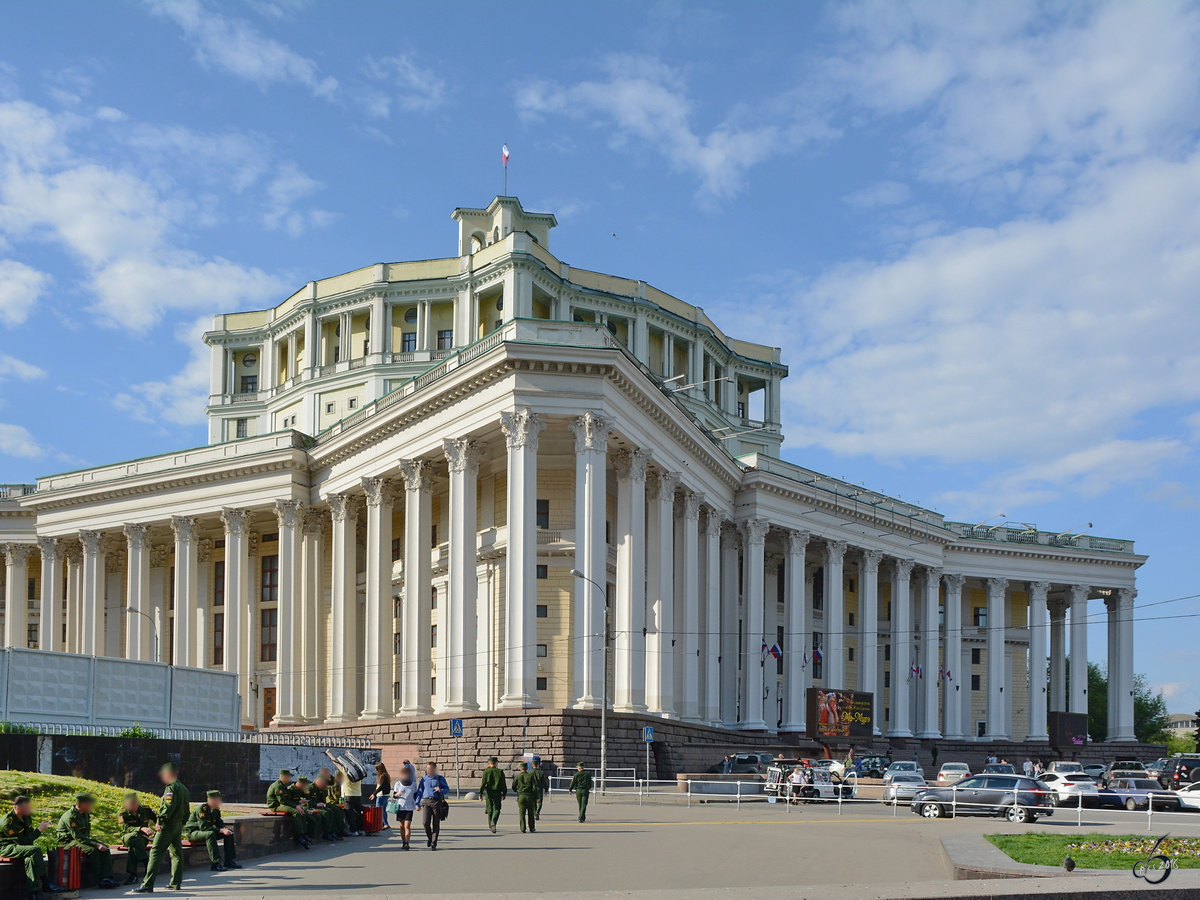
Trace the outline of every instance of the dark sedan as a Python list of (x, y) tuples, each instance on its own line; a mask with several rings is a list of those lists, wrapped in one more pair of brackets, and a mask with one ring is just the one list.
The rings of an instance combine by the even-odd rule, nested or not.
[(989, 774), (969, 777), (947, 787), (933, 787), (917, 792), (910, 804), (910, 811), (927, 818), (936, 818), (958, 815), (975, 815), (1002, 816), (1011, 822), (1019, 824), (1034, 823), (1038, 817), (1047, 817), (1053, 815), (1054, 792), (1045, 785), (1030, 777), (1014, 775)]

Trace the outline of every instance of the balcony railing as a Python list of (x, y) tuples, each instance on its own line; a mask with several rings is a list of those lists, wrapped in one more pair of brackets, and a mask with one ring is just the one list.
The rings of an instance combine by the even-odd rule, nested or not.
[(1134, 543), (1130, 541), (1098, 537), (1085, 534), (1056, 533), (1039, 530), (1031, 526), (1022, 528), (1005, 525), (995, 526), (973, 525), (963, 523), (947, 522), (945, 526), (967, 540), (973, 540), (1045, 546), (1050, 547), (1120, 553), (1134, 553)]
[(35, 493), (37, 489), (35, 485), (19, 484), (11, 484), (9, 485), (0, 485), (0, 500), (14, 500), (27, 495)]

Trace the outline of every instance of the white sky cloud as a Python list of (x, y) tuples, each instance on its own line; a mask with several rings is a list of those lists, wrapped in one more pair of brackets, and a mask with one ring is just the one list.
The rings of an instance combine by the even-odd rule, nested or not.
[(363, 66), (364, 73), (375, 82), (382, 83), (386, 89), (370, 90), (363, 97), (364, 104), (371, 114), (382, 118), (389, 116), (393, 104), (403, 111), (410, 112), (430, 111), (446, 103), (448, 88), (446, 81), (431, 70), (420, 66), (409, 53), (378, 58), (368, 58)]
[(190, 349), (190, 359), (181, 371), (168, 378), (135, 384), (114, 398), (114, 406), (131, 414), (136, 419), (147, 422), (166, 421), (176, 425), (191, 426), (203, 424), (206, 419), (204, 410), (208, 399), (210, 355), (208, 347), (202, 343), (202, 334), (211, 327), (211, 318), (203, 317), (180, 331), (176, 336)]
[(49, 275), (15, 260), (0, 259), (0, 322), (13, 326), (24, 322), (36, 305), (38, 300), (52, 279)]
[(44, 377), (46, 373), (41, 368), (0, 352), (0, 379), (12, 377), (24, 380), (29, 380)]
[(44, 455), (45, 451), (34, 439), (31, 433), (25, 427), (13, 424), (9, 424), (0, 422), (0, 453), (18, 457), (35, 458)]

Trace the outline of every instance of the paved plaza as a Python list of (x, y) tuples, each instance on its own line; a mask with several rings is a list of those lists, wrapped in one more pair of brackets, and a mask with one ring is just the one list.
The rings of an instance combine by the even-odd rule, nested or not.
[[(213, 897), (359, 898), (419, 895), (513, 896), (540, 893), (560, 897), (599, 892), (662, 898), (704, 895), (733, 898), (749, 892), (759, 897), (799, 897), (814, 884), (831, 886), (821, 896), (842, 897), (839, 885), (855, 886), (846, 896), (865, 897), (943, 896), (981, 889), (984, 882), (953, 882), (939, 840), (945, 836), (1027, 830), (995, 819), (926, 820), (874, 802), (844, 807), (840, 816), (836, 804), (793, 807), (757, 802), (663, 803), (639, 806), (636, 801), (612, 800), (594, 804), (586, 824), (575, 822), (574, 801), (559, 794), (547, 803), (536, 835), (517, 831), (515, 804), (510, 798), (497, 835), (487, 832), (481, 803), (454, 803), (437, 852), (428, 851), (414, 828), (414, 850), (401, 851), (398, 832), (249, 861), (243, 871), (223, 873), (188, 870), (184, 892)], [(1146, 816), (1084, 810), (1084, 831), (1116, 833), (1145, 832)], [(1155, 814), (1154, 833), (1200, 837), (1200, 816)], [(1058, 831), (1075, 827), (1075, 813), (1060, 810), (1053, 820), (1033, 827)], [(114, 892), (88, 891), (85, 898), (114, 897)], [(1194, 873), (1178, 872), (1175, 882), (1192, 879)], [(1070, 879), (1079, 887), (1088, 875)]]

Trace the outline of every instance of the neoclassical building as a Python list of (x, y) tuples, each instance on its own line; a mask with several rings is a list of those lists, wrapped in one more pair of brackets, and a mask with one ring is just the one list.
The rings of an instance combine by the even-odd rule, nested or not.
[(1133, 612), (1139, 556), (1130, 542), (1008, 524), (967, 525), (780, 459), (780, 350), (730, 337), (700, 309), (640, 281), (575, 268), (549, 252), (553, 215), (525, 213), (516, 197), (498, 197), (485, 209), (457, 209), (458, 253), (443, 259), (378, 264), (309, 283), (272, 309), (218, 315), (205, 339), (212, 358), (208, 446), (42, 478), (35, 486), (0, 487), (0, 532), (5, 558), (4, 644), (224, 669), (239, 674), (245, 727), (348, 722), (458, 710), (599, 707), (604, 693), (605, 607), (611, 612), (609, 694), (613, 708), (751, 731), (802, 732), (809, 685), (872, 691), (881, 736), (1046, 740), (1048, 710), (1086, 711), (1088, 622), (1106, 623), (1107, 646), (1089, 651), (1109, 667), (1111, 740), (1133, 740)]

